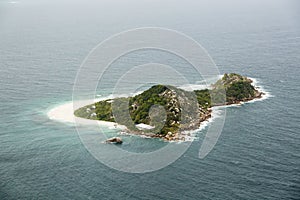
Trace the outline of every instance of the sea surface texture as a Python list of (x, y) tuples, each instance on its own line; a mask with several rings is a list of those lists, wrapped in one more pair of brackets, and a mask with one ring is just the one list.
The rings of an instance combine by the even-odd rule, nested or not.
[[(125, 1), (48, 1), (17, 1), (1, 0), (0, 5), (0, 199), (176, 199), (180, 200), (213, 199), (223, 200), (240, 199), (258, 200), (263, 199), (277, 200), (300, 199), (300, 108), (299, 104), (300, 98), (300, 5), (298, 1), (289, 0), (263, 1), (254, 0), (238, 1), (144, 1), (131, 0)], [(221, 74), (233, 72), (255, 78), (260, 86), (271, 95), (265, 100), (226, 109), (226, 121), (221, 135), (214, 149), (203, 159), (198, 158), (199, 149), (207, 129), (199, 131), (197, 138), (183, 156), (170, 165), (157, 171), (142, 174), (126, 173), (112, 169), (95, 159), (87, 150), (80, 140), (74, 125), (50, 120), (47, 115), (48, 111), (56, 106), (72, 100), (72, 91), (77, 72), (81, 64), (92, 48), (113, 34), (137, 27), (162, 27), (177, 30), (193, 38), (207, 50), (218, 67)], [(182, 58), (163, 52), (149, 49), (130, 53), (114, 62), (103, 77), (102, 84), (97, 86), (97, 95), (104, 97), (110, 95), (118, 78), (133, 66), (152, 62), (170, 65), (186, 76), (191, 83), (199, 83), (204, 79), (194, 73), (191, 67)], [(162, 141), (137, 137), (124, 136), (123, 149), (134, 152), (148, 152), (166, 145)], [(97, 135), (96, 130), (88, 127), (83, 134)], [(163, 73), (160, 80), (172, 80), (172, 76)], [(108, 135), (117, 134), (114, 129), (106, 129)], [(143, 80), (136, 76), (136, 82), (143, 84)]]

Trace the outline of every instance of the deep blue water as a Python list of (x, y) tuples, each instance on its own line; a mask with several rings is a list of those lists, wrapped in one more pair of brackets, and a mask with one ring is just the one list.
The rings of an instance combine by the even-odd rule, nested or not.
[[(300, 49), (299, 2), (290, 0), (283, 1), (227, 1), (221, 4), (204, 2), (188, 1), (184, 3), (150, 1), (140, 2), (133, 1), (123, 2), (98, 2), (44, 1), (21, 1), (17, 3), (0, 2), (0, 182), (0, 199), (300, 199), (300, 128), (299, 107), (300, 93)], [(49, 120), (46, 114), (48, 110), (56, 105), (72, 100), (72, 89), (76, 74), (82, 61), (93, 47), (111, 35), (129, 29), (142, 26), (156, 26), (174, 29), (191, 36), (207, 50), (214, 60), (222, 73), (235, 72), (258, 79), (260, 84), (274, 96), (266, 100), (227, 109), (226, 122), (221, 136), (212, 152), (204, 159), (198, 159), (198, 150), (204, 134), (199, 132), (199, 141), (195, 141), (184, 155), (174, 163), (158, 171), (142, 174), (134, 174), (117, 171), (106, 166), (94, 158), (83, 146), (77, 134), (75, 127)], [(151, 51), (143, 51), (119, 60), (113, 67), (128, 66), (132, 63), (138, 64), (152, 61), (172, 64), (185, 70), (186, 64), (167, 55)], [(123, 147), (130, 151), (143, 151), (147, 148), (156, 148), (163, 144), (156, 140), (148, 140), (132, 137)], [(108, 95), (115, 79), (108, 77), (104, 90), (99, 89), (99, 94)], [(86, 128), (86, 134), (94, 134), (94, 130)]]

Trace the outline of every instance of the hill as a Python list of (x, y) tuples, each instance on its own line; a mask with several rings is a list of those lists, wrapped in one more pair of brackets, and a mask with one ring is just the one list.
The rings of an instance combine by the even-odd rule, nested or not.
[[(131, 97), (111, 99), (100, 101), (92, 105), (89, 105), (76, 110), (74, 114), (79, 117), (95, 120), (111, 121), (126, 126), (129, 132), (138, 134), (149, 135), (153, 137), (161, 137), (167, 140), (180, 140), (182, 131), (195, 129), (199, 128), (200, 123), (211, 117), (211, 107), (216, 106), (234, 104), (250, 100), (261, 97), (262, 93), (257, 90), (252, 84), (252, 80), (244, 76), (232, 73), (230, 74), (225, 74), (222, 78), (212, 85), (211, 89), (197, 90), (191, 92), (180, 89), (173, 86), (165, 85), (155, 85), (138, 95)], [(146, 124), (143, 129), (137, 127), (138, 124)]]

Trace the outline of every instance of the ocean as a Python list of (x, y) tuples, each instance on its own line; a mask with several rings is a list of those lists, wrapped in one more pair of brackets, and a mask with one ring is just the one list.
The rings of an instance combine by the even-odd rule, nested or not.
[[(299, 116), (300, 84), (300, 49), (299, 2), (292, 0), (260, 1), (256, 0), (238, 1), (234, 0), (217, 2), (187, 0), (183, 2), (135, 0), (121, 1), (32, 1), (15, 1), (1, 0), (0, 5), (0, 184), (0, 199), (178, 199), (182, 200), (207, 199), (300, 199), (300, 120)], [(190, 36), (205, 48), (216, 64), (221, 74), (233, 72), (254, 78), (258, 81), (258, 85), (271, 95), (266, 100), (226, 108), (226, 120), (220, 138), (211, 152), (203, 160), (198, 157), (199, 148), (208, 128), (198, 131), (198, 137), (181, 157), (171, 164), (159, 170), (145, 173), (127, 173), (110, 168), (93, 157), (82, 143), (74, 125), (51, 120), (47, 117), (48, 110), (72, 100), (73, 87), (77, 73), (83, 61), (91, 50), (102, 41), (114, 34), (137, 27), (161, 27), (175, 30)], [(141, 50), (121, 58), (114, 63), (96, 90), (97, 95), (103, 97), (110, 95), (118, 77), (132, 66), (151, 62), (166, 64), (184, 72), (191, 84), (204, 80), (191, 71), (187, 63), (176, 56), (153, 50)], [(132, 152), (142, 153), (161, 148), (166, 144), (162, 141), (137, 137), (124, 136), (123, 149)], [(88, 127), (80, 129), (87, 135), (97, 135), (95, 129)], [(118, 134), (116, 130), (103, 128), (108, 135)], [(164, 75), (160, 79), (173, 81), (173, 77)], [(136, 82), (142, 84), (143, 80), (137, 77)]]

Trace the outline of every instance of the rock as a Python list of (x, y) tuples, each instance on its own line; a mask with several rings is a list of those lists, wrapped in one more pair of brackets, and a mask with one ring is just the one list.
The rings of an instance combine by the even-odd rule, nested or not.
[(173, 136), (175, 140), (179, 140), (179, 134), (177, 133), (175, 134), (173, 135), (175, 136)]
[[(233, 104), (237, 104), (251, 100), (255, 98), (260, 98), (263, 94), (250, 84), (252, 81), (246, 77), (236, 74), (225, 74), (223, 78), (219, 80), (208, 88), (204, 90), (185, 91), (181, 89), (171, 86), (155, 85), (142, 93), (133, 97), (117, 98), (115, 106), (119, 109), (128, 109), (121, 106), (128, 106), (130, 116), (129, 120), (122, 120), (121, 124), (128, 127), (128, 132), (139, 135), (151, 135), (150, 137), (162, 138), (166, 140), (182, 140), (181, 131), (193, 130), (199, 128), (201, 122), (205, 121), (211, 118), (212, 107)], [(113, 99), (101, 101), (95, 104), (83, 107), (75, 111), (75, 116), (91, 119), (115, 122), (112, 106)], [(159, 112), (155, 108), (155, 112), (149, 111), (150, 107), (156, 104), (160, 106), (159, 111), (162, 109), (163, 113)], [(111, 138), (106, 141), (109, 143), (122, 143), (121, 139)], [(216, 96), (215, 103), (211, 101), (210, 92)], [(163, 121), (162, 127), (158, 126), (154, 129), (155, 124), (160, 125)], [(193, 95), (196, 95), (196, 102), (193, 101)], [(221, 91), (226, 91), (226, 97)], [(219, 96), (225, 98), (219, 100)], [(153, 124), (153, 126), (145, 125), (147, 124)], [(131, 123), (132, 118), (134, 124)], [(153, 128), (153, 134), (151, 131)]]
[(110, 143), (121, 144), (123, 143), (122, 139), (119, 137), (113, 137), (108, 139), (107, 138), (106, 143)]

